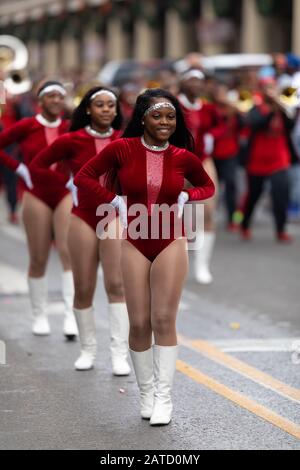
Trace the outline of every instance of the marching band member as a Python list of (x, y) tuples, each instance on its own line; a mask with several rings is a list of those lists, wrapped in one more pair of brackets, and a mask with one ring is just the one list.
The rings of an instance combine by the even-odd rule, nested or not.
[[(141, 399), (141, 417), (150, 420), (150, 425), (167, 425), (171, 421), (172, 411), (171, 389), (176, 366), (177, 351), (176, 316), (185, 278), (188, 270), (188, 261), (186, 241), (183, 224), (181, 217), (184, 205), (188, 201), (208, 199), (214, 192), (214, 184), (204, 170), (200, 160), (187, 149), (192, 149), (191, 136), (186, 126), (178, 100), (168, 92), (160, 89), (154, 89), (146, 91), (138, 97), (132, 119), (129, 123), (122, 138), (110, 144), (79, 171), (74, 181), (79, 190), (87, 191), (92, 206), (110, 202), (119, 212), (124, 227), (128, 229), (122, 244), (121, 261), (130, 326), (129, 343)], [(167, 237), (163, 229), (165, 221), (163, 214), (155, 217), (157, 206), (166, 205), (170, 208), (177, 203), (179, 211), (167, 220), (169, 232)], [(143, 209), (144, 214), (140, 234), (130, 232), (135, 225), (135, 218), (130, 211), (139, 204), (138, 212)], [(107, 186), (99, 185), (99, 177), (107, 173)], [(184, 178), (196, 187), (184, 190)], [(155, 344), (152, 348), (152, 332), (154, 336)], [(127, 208), (125, 202), (122, 196), (127, 196)], [(142, 235), (144, 229), (148, 230), (146, 236)], [(180, 228), (176, 235), (176, 226)]]
[(52, 242), (52, 234), (54, 233), (55, 242), (63, 269), (62, 280), (62, 290), (65, 307), (65, 315), (63, 329), (64, 335), (71, 340), (77, 335), (77, 329), (72, 310), (73, 288), (73, 283), (69, 253), (67, 245), (67, 235), (70, 211), (72, 202), (69, 190), (65, 187), (68, 177), (63, 168), (53, 168), (52, 174), (51, 185), (36, 179), (32, 182), (28, 166), (40, 150), (47, 147), (68, 130), (69, 123), (60, 117), (63, 110), (66, 91), (62, 84), (56, 81), (46, 81), (38, 90), (40, 113), (32, 117), (22, 119), (7, 129), (0, 133), (0, 148), (2, 149), (14, 143), (19, 144), (25, 163), (20, 163), (2, 151), (0, 155), (0, 162), (14, 170), (25, 182), (26, 188), (23, 203), (23, 217), (30, 259), (28, 274), (29, 291), (33, 315), (33, 323), (32, 330), (35, 335), (50, 335), (50, 327), (47, 316), (47, 285), (45, 273)]
[[(127, 361), (129, 328), (127, 311), (124, 296), (120, 262), (120, 240), (99, 240), (96, 235), (96, 229), (99, 219), (96, 215), (97, 206), (91, 207), (86, 191), (80, 189), (77, 195), (77, 189), (71, 181), (70, 185), (73, 195), (74, 205), (71, 218), (69, 237), (69, 243), (75, 287), (74, 311), (77, 322), (81, 347), (81, 354), (75, 365), (76, 370), (87, 370), (92, 368), (95, 360), (97, 348), (93, 301), (97, 280), (98, 263), (102, 264), (105, 288), (109, 302), (108, 309), (110, 325), (112, 367), (114, 375), (129, 375), (130, 367)], [(119, 104), (117, 97), (111, 90), (101, 87), (94, 87), (86, 93), (73, 115), (70, 132), (60, 137), (49, 147), (41, 152), (34, 160), (30, 167), (32, 174), (36, 174), (40, 180), (49, 178), (50, 174), (49, 168), (56, 162), (64, 162), (74, 177), (82, 166), (110, 143), (118, 138), (122, 121)], [(118, 225), (119, 219), (115, 218), (109, 226)]]

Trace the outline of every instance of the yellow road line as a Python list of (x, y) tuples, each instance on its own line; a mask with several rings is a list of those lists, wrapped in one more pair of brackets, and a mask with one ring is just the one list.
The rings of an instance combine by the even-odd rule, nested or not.
[(286, 419), (265, 407), (257, 403), (253, 400), (227, 387), (208, 376), (202, 373), (191, 366), (180, 360), (177, 360), (177, 370), (179, 371), (196, 382), (203, 385), (219, 395), (222, 396), (250, 412), (254, 414), (300, 440), (300, 427), (291, 421)]
[(189, 340), (181, 336), (179, 336), (180, 341), (183, 345), (200, 352), (201, 354), (217, 363), (226, 367), (236, 372), (277, 393), (284, 397), (299, 403), (300, 401), (300, 390), (292, 387), (284, 383), (236, 358), (223, 352), (206, 341), (198, 340)]

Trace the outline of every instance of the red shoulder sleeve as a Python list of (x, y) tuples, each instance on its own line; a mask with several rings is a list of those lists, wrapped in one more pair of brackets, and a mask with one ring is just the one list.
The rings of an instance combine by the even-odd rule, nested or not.
[(10, 127), (0, 132), (0, 163), (15, 171), (21, 162), (16, 160), (8, 154), (2, 150), (6, 147), (15, 143), (21, 142), (27, 135), (29, 124), (29, 119), (24, 119), (19, 121)]
[[(72, 158), (74, 151), (70, 134), (64, 134), (56, 139), (51, 145), (43, 149), (32, 161), (29, 166), (30, 171), (34, 179), (38, 179), (40, 181), (47, 179), (49, 185), (49, 179), (54, 178), (53, 172), (50, 168), (53, 164), (67, 159)], [(55, 171), (55, 180), (60, 179), (63, 184), (65, 183), (66, 176), (62, 173)]]
[(193, 201), (200, 200), (205, 200), (213, 196), (215, 192), (215, 187), (213, 182), (204, 169), (201, 162), (198, 157), (193, 154), (189, 152), (185, 151), (183, 156), (185, 160), (185, 178), (195, 187), (185, 190), (189, 195), (189, 200)]
[(86, 193), (89, 192), (94, 202), (98, 204), (111, 202), (116, 195), (103, 186), (99, 184), (99, 177), (104, 174), (113, 169), (117, 170), (119, 167), (119, 161), (120, 150), (122, 147), (122, 138), (109, 144), (97, 155), (84, 165), (74, 178), (74, 184), (80, 188), (84, 189)]

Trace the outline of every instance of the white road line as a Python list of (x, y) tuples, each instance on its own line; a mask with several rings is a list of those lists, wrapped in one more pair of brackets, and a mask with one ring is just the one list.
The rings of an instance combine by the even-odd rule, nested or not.
[(300, 340), (299, 336), (298, 338), (289, 338), (251, 339), (229, 340), (221, 340), (213, 341), (209, 340), (210, 343), (216, 347), (224, 352), (286, 352), (290, 352), (294, 350), (293, 345)]
[(27, 294), (28, 292), (27, 277), (26, 273), (21, 271), (6, 264), (0, 262), (0, 294), (4, 295), (17, 294)]

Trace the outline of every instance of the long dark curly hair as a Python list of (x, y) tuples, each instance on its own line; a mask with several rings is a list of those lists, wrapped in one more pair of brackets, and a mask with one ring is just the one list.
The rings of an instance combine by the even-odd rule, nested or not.
[(78, 107), (74, 111), (71, 118), (70, 132), (76, 131), (85, 127), (91, 124), (91, 115), (87, 114), (87, 110), (90, 105), (90, 100), (93, 94), (99, 91), (105, 90), (113, 93), (116, 97), (116, 110), (117, 114), (115, 118), (112, 123), (112, 128), (116, 130), (120, 129), (122, 125), (122, 116), (121, 112), (118, 98), (114, 92), (108, 88), (100, 86), (97, 86), (90, 89), (85, 95), (82, 99)]
[(164, 98), (172, 103), (176, 111), (176, 130), (170, 138), (169, 140), (171, 144), (177, 147), (186, 149), (192, 152), (194, 151), (194, 140), (190, 132), (187, 127), (179, 101), (172, 94), (165, 90), (157, 88), (158, 89), (147, 89), (145, 92), (138, 96), (132, 117), (125, 130), (122, 136), (128, 138), (142, 136), (144, 132), (144, 128), (142, 124), (143, 118), (146, 111), (153, 103), (153, 99), (158, 98)]

